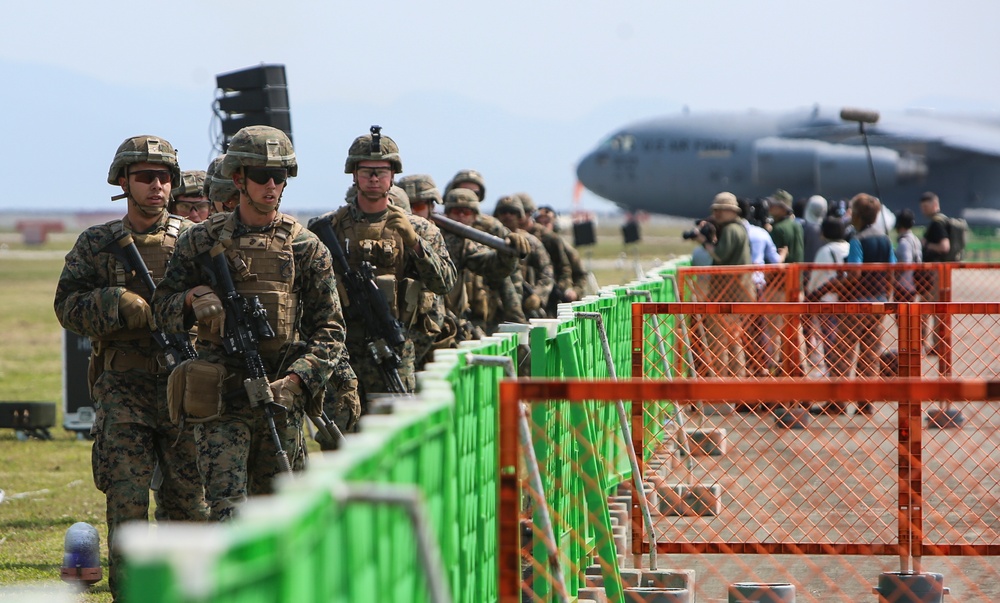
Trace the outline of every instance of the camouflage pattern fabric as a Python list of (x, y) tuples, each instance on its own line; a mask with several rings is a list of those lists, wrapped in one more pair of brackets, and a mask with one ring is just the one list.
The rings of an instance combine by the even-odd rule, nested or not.
[[(251, 407), (245, 398), (226, 402), (223, 414), (217, 419), (194, 425), (194, 437), (198, 452), (198, 469), (204, 477), (206, 496), (210, 511), (210, 519), (214, 521), (226, 521), (235, 517), (241, 505), (248, 497), (271, 494), (275, 477), (282, 472), (277, 460), (277, 454), (263, 409)], [(282, 445), (293, 468), (304, 468), (305, 451), (303, 431), (304, 405), (299, 400), (290, 412), (275, 413), (274, 420)], [(228, 359), (219, 354), (208, 353), (200, 356), (212, 362), (224, 362)], [(243, 375), (227, 380), (237, 386)]]
[[(85, 229), (66, 258), (55, 295), (54, 307), (61, 326), (91, 338), (95, 351), (103, 351), (98, 364), (115, 363), (123, 370), (106, 370), (96, 378), (92, 392), (96, 411), (92, 460), (95, 484), (106, 495), (110, 550), (109, 584), (114, 595), (121, 589), (121, 556), (114, 544), (114, 534), (123, 522), (132, 520), (147, 521), (150, 481), (155, 465), (159, 460), (164, 479), (157, 496), (161, 513), (171, 520), (200, 521), (207, 518), (203, 487), (197, 470), (194, 440), (190, 428), (181, 433), (169, 420), (166, 402), (166, 374), (160, 369), (162, 358), (151, 338), (127, 330), (119, 311), (119, 300), (127, 288), (119, 285), (124, 270), (112, 254), (98, 252), (115, 238), (117, 232), (109, 223)], [(144, 234), (132, 233), (144, 258), (149, 252), (143, 241), (163, 241), (169, 217), (163, 212), (156, 224)], [(121, 229), (132, 232), (127, 218), (121, 222)], [(182, 233), (192, 225), (185, 220), (179, 225)]]
[[(472, 321), (487, 334), (493, 334), (501, 322), (527, 323), (527, 318), (522, 308), (523, 286), (523, 276), (521, 270), (515, 270), (511, 275), (499, 281), (486, 283), (486, 295), (490, 296), (500, 309), (497, 316), (486, 319), (474, 316)], [(504, 238), (511, 232), (495, 217), (479, 213), (473, 226), (478, 229), (498, 237)]]
[(358, 390), (358, 378), (351, 366), (348, 356), (346, 354), (337, 364), (327, 386), (324, 401), (324, 412), (337, 426), (344, 433), (355, 432), (361, 415), (361, 405)]
[(553, 272), (554, 285), (547, 306), (547, 316), (555, 317), (557, 304), (563, 302), (563, 293), (573, 287), (572, 267), (569, 259), (565, 241), (557, 234), (536, 223), (532, 223), (528, 231), (539, 239), (549, 256)]
[[(199, 442), (199, 467), (206, 479), (206, 496), (215, 520), (232, 517), (233, 508), (246, 496), (270, 491), (272, 478), (279, 470), (261, 408), (250, 409), (241, 393), (245, 362), (240, 357), (227, 355), (219, 344), (198, 340), (199, 357), (225, 365), (230, 376), (223, 388), (236, 397), (228, 402), (223, 418), (197, 426), (196, 436)], [(271, 353), (261, 354), (270, 381), (292, 372), (300, 376), (305, 396), (323, 396), (330, 376), (345, 352), (345, 335), (339, 299), (336, 294), (331, 255), (313, 233), (301, 227), (291, 241), (291, 264), (286, 268), (294, 274), (292, 290), (298, 301), (294, 340)], [(233, 228), (233, 239), (251, 232), (264, 236), (272, 235), (285, 217), (279, 212), (269, 226), (251, 229), (240, 223), (239, 211), (213, 216), (189, 229), (178, 239), (176, 250), (154, 297), (154, 318), (165, 332), (183, 332), (191, 327), (194, 317), (184, 306), (184, 297), (191, 287), (209, 284), (196, 258), (216, 245), (219, 225)], [(282, 437), (291, 445), (298, 445), (302, 428), (302, 399), (287, 417)], [(295, 460), (298, 451), (286, 448), (290, 460)]]
[(521, 232), (528, 238), (531, 249), (527, 257), (521, 260), (521, 271), (524, 278), (525, 287), (524, 292), (524, 300), (533, 294), (538, 297), (541, 306), (533, 311), (525, 308), (525, 315), (529, 318), (542, 318), (546, 316), (546, 305), (553, 289), (554, 283), (552, 264), (548, 254), (540, 240), (532, 234), (522, 230)]
[[(383, 230), (388, 212), (369, 216), (358, 210), (356, 196), (349, 199), (346, 206), (318, 217), (314, 220), (330, 218), (338, 240), (343, 244), (350, 242), (349, 256), (372, 262), (377, 276), (394, 275), (398, 283), (407, 278), (416, 280), (426, 293), (440, 295), (447, 293), (455, 284), (457, 273), (441, 233), (430, 221), (411, 214), (406, 215), (419, 238), (420, 253), (403, 247), (397, 236)], [(366, 331), (362, 320), (353, 318), (347, 321), (347, 345), (352, 367), (358, 378), (363, 409), (367, 408), (365, 395), (389, 392), (375, 361), (371, 359), (365, 343)], [(435, 338), (440, 331), (440, 324), (434, 322), (431, 305), (422, 302), (422, 309), (414, 314), (408, 329), (408, 339), (399, 351), (401, 362), (398, 372), (407, 392), (415, 391), (415, 351), (413, 337), (416, 332)], [(376, 239), (359, 237), (354, 230), (372, 233), (382, 232), (380, 242), (396, 241), (391, 245), (403, 250), (395, 255), (383, 253), (374, 247), (362, 252), (362, 242)], [(397, 301), (402, 307), (402, 300), (390, 300), (390, 305)]]

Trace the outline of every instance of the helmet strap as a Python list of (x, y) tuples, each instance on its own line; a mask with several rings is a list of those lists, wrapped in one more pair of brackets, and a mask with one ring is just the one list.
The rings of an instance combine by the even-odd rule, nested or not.
[(124, 169), (125, 184), (123, 186), (123, 194), (112, 198), (113, 200), (117, 198), (126, 198), (128, 203), (132, 205), (141, 213), (149, 217), (155, 217), (160, 215), (166, 208), (165, 206), (155, 207), (149, 207), (141, 205), (134, 197), (131, 192), (128, 181), (128, 165), (126, 165)]

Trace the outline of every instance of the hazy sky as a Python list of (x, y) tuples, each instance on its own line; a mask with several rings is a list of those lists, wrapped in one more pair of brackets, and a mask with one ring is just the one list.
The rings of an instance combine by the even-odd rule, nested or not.
[[(103, 179), (116, 145), (129, 134), (160, 132), (183, 150), (184, 168), (203, 168), (210, 154), (208, 128), (216, 74), (265, 62), (286, 64), (297, 150), (305, 167), (309, 149), (313, 163), (294, 184), (305, 194), (339, 200), (350, 179), (341, 170), (349, 141), (385, 114), (397, 123), (383, 123), (389, 136), (399, 132), (403, 156), (419, 160), (411, 171), (430, 171), (442, 187), (455, 170), (472, 166), (497, 179), (490, 192), (539, 191), (546, 202), (568, 207), (574, 183), (573, 163), (618, 126), (688, 106), (691, 110), (784, 109), (815, 104), (864, 106), (885, 110), (914, 106), (998, 110), (1000, 93), (995, 62), (1000, 55), (1000, 3), (990, 1), (904, 2), (701, 1), (425, 2), (261, 1), (189, 0), (161, 3), (48, 1), (7, 3), (0, 25), (0, 76), (5, 74), (4, 131), (30, 126), (37, 136), (25, 145), (5, 140), (0, 151), (5, 166), (39, 163), (41, 150), (65, 144), (67, 153), (44, 161), (61, 165), (58, 181), (9, 183), (3, 206), (75, 206), (78, 195), (101, 202), (113, 193)], [(510, 124), (563, 124), (579, 135), (568, 149), (560, 140), (517, 140), (456, 135), (473, 128), (485, 133), (498, 123), (510, 131)], [(56, 89), (66, 80), (64, 103), (71, 106), (78, 91), (90, 97), (86, 115), (53, 115), (56, 100), (41, 101), (34, 93)], [(411, 116), (413, 120), (435, 124), (435, 134), (457, 137), (448, 145), (432, 147), (405, 110), (417, 98), (431, 99)], [(178, 99), (164, 115), (147, 115), (143, 98)], [(523, 165), (510, 166), (528, 145), (534, 151)], [(93, 140), (73, 140), (74, 122), (80, 126)], [(471, 106), (478, 124), (462, 121)], [(456, 156), (440, 157), (447, 148)]]

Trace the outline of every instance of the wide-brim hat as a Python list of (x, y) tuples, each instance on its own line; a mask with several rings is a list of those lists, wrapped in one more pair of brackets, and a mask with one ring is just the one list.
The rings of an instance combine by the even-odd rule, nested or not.
[(712, 210), (729, 210), (739, 214), (741, 211), (736, 197), (734, 194), (727, 192), (723, 192), (716, 195), (710, 208)]
[(778, 205), (784, 207), (789, 212), (794, 212), (792, 205), (794, 199), (790, 193), (782, 189), (777, 189), (774, 194), (767, 198), (771, 206)]

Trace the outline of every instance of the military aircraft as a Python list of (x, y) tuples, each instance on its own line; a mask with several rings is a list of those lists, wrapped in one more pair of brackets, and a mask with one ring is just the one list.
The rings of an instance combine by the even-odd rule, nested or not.
[(765, 197), (781, 187), (798, 198), (819, 194), (831, 199), (849, 198), (859, 192), (879, 194), (884, 204), (894, 210), (910, 207), (919, 219), (919, 194), (928, 190), (938, 193), (945, 214), (964, 217), (973, 225), (1000, 226), (1000, 116), (954, 115), (915, 110), (882, 116), (873, 111), (816, 107), (780, 113), (767, 112), (684, 114), (634, 123), (615, 132), (579, 162), (576, 175), (584, 187), (628, 210), (695, 218), (705, 216), (714, 194), (726, 190), (745, 198)]

